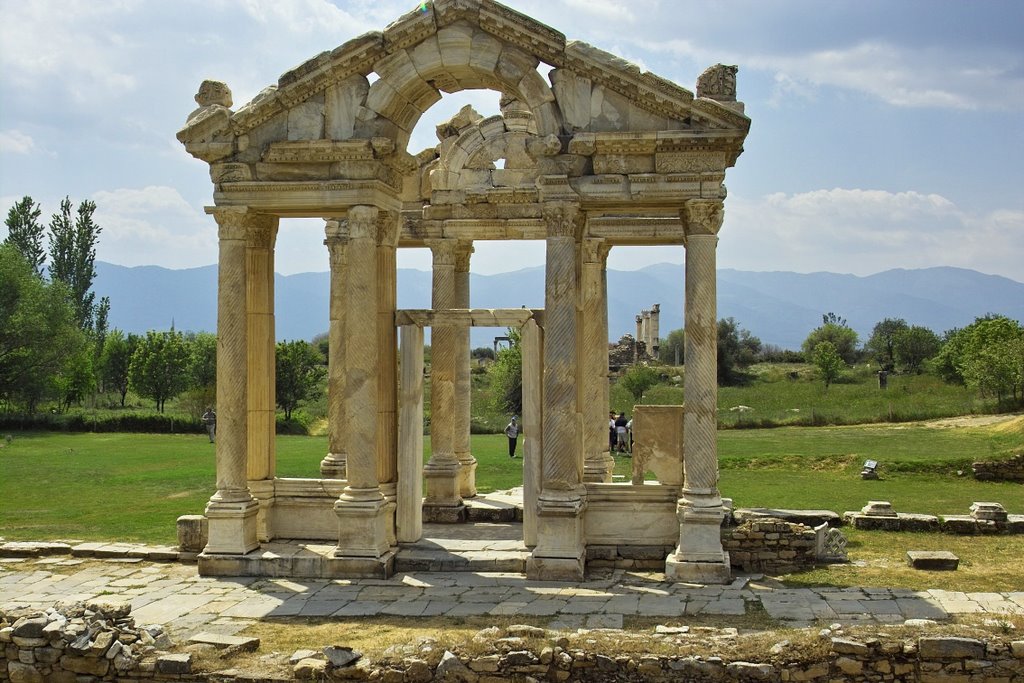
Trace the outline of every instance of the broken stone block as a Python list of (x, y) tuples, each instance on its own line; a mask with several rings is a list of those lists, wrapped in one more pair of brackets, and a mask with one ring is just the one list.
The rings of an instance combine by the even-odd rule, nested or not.
[(908, 551), (906, 553), (910, 566), (916, 569), (927, 570), (955, 570), (958, 568), (959, 558), (951, 552), (947, 551)]
[(992, 521), (997, 522), (1006, 522), (1008, 517), (1007, 512), (1001, 504), (996, 502), (974, 502), (970, 507), (971, 516), (978, 520)]
[(861, 513), (868, 516), (893, 517), (897, 516), (896, 512), (889, 501), (868, 501), (867, 505), (862, 508)]

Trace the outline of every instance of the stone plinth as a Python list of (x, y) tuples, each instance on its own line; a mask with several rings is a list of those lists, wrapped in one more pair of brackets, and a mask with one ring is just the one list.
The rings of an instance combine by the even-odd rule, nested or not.
[(208, 541), (208, 530), (207, 519), (201, 515), (182, 515), (177, 520), (177, 531), (178, 547), (181, 554), (193, 558), (204, 549)]
[(992, 521), (997, 522), (1006, 522), (1008, 518), (1007, 512), (1001, 504), (996, 502), (974, 502), (970, 507), (971, 516), (978, 520)]
[(915, 569), (924, 570), (942, 570), (949, 571), (958, 569), (959, 559), (953, 552), (946, 551), (907, 551), (906, 555), (910, 566)]
[(676, 581), (717, 584), (728, 583), (731, 579), (729, 554), (723, 550), (720, 528), (724, 510), (721, 506), (700, 508), (681, 503), (677, 510), (680, 526), (679, 544), (675, 552), (666, 560), (665, 569), (666, 578)]
[(861, 510), (862, 514), (873, 517), (897, 517), (897, 514), (889, 501), (869, 501)]

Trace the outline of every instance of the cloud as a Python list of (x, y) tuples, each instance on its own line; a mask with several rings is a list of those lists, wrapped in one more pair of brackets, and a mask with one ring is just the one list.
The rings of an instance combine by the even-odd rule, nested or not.
[(629, 7), (614, 0), (565, 0), (564, 4), (568, 6), (574, 12), (586, 14), (593, 18), (615, 22), (635, 23), (636, 17)]
[(161, 186), (150, 186), (139, 189), (123, 188), (95, 193), (92, 198), (97, 204), (95, 219), (102, 230), (97, 249), (97, 257), (101, 260), (131, 266), (157, 263), (170, 268), (194, 267), (217, 262), (217, 229), (214, 220), (192, 206), (173, 188)]
[(32, 137), (15, 129), (0, 131), (0, 153), (19, 154), (29, 154), (34, 150), (35, 144)]
[(962, 209), (940, 194), (838, 188), (793, 194), (777, 193), (751, 200), (732, 196), (726, 203), (726, 220), (720, 235), (719, 266), (750, 270), (833, 271), (866, 275), (892, 268), (918, 268), (938, 266), (958, 266), (1002, 275), (1024, 282), (1024, 243), (1018, 238), (1024, 229), (1024, 212), (1004, 209), (975, 214)]

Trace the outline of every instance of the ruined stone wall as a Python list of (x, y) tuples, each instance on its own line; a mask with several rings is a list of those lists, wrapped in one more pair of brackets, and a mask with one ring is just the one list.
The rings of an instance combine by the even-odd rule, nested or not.
[(817, 562), (816, 551), (816, 532), (803, 524), (787, 522), (772, 518), (748, 520), (739, 526), (722, 534), (723, 549), (729, 553), (730, 564), (747, 572), (763, 572), (771, 574), (786, 573), (814, 566)]
[(1024, 481), (1024, 452), (1007, 460), (974, 462), (972, 466), (974, 477), (979, 480), (1000, 481)]

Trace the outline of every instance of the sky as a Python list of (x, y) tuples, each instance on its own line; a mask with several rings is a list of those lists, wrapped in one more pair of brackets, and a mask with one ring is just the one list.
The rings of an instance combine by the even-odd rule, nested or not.
[[(867, 275), (893, 268), (963, 267), (1024, 281), (1024, 3), (1015, 0), (833, 0), (511, 0), (505, 4), (566, 34), (621, 56), (692, 91), (698, 74), (714, 63), (738, 64), (738, 95), (753, 123), (742, 154), (725, 179), (729, 192), (719, 246), (718, 267), (760, 271), (833, 272)], [(97, 202), (96, 220), (102, 228), (97, 259), (129, 266), (197, 267), (217, 262), (216, 225), (202, 210), (213, 201), (207, 165), (189, 156), (174, 137), (196, 105), (192, 99), (202, 79), (223, 80), (232, 88), (236, 110), (291, 67), (369, 30), (380, 30), (418, 3), (367, 0), (0, 0), (0, 213), (26, 194), (42, 204), (44, 219), (57, 210), (62, 197)], [(283, 274), (328, 270), (321, 220), (284, 220), (279, 234), (276, 269)], [(469, 91), (446, 96), (420, 119), (409, 151), (435, 145), (434, 126), (469, 102), (484, 116), (497, 113), (496, 93)], [(487, 274), (543, 264), (543, 243), (477, 244), (472, 271)], [(627, 271), (657, 262), (683, 262), (683, 247), (613, 248), (608, 267)], [(427, 250), (401, 250), (400, 267), (430, 268)]]

